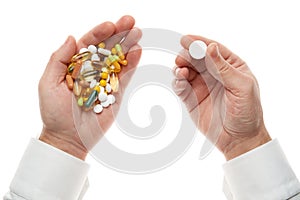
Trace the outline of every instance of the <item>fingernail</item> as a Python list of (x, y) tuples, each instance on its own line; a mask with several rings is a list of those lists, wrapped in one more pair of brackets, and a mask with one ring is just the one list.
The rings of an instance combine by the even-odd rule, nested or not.
[(176, 68), (175, 73), (176, 76), (180, 75), (179, 74), (180, 68)]

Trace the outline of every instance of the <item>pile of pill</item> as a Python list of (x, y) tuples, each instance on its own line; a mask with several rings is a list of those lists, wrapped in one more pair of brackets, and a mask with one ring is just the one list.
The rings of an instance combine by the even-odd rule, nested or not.
[(84, 48), (80, 49), (79, 53), (73, 56), (67, 69), (66, 80), (68, 88), (73, 91), (77, 101), (78, 106), (82, 107), (86, 111), (92, 110), (96, 113), (101, 113), (103, 109), (111, 105), (116, 102), (113, 92), (117, 92), (119, 87), (118, 73), (120, 72), (122, 67), (128, 64), (120, 44), (116, 44), (111, 50), (105, 48), (105, 43), (102, 42), (96, 46), (94, 45), (89, 45), (88, 48)]

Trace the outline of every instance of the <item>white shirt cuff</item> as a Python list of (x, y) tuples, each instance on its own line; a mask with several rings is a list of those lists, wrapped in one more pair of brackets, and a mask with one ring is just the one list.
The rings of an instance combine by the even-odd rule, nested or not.
[(241, 200), (274, 200), (287, 199), (295, 195), (300, 192), (300, 184), (289, 164), (277, 140), (273, 140), (265, 144), (236, 158), (229, 161), (223, 165), (225, 175), (224, 186), (224, 192), (228, 199)]
[(23, 156), (16, 173), (10, 185), (10, 192), (25, 199), (36, 200), (76, 200), (82, 197), (82, 191), (86, 190), (87, 180), (87, 174), (89, 169), (89, 165), (83, 161), (41, 141), (36, 139), (31, 139), (31, 140)]

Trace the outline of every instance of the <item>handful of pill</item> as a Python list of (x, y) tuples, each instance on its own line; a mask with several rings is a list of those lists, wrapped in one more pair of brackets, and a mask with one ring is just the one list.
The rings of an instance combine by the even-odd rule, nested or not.
[(111, 50), (105, 48), (105, 43), (102, 42), (96, 46), (94, 45), (89, 45), (88, 48), (84, 48), (80, 49), (79, 53), (73, 56), (67, 69), (67, 73), (65, 78), (69, 89), (72, 90), (76, 98), (78, 106), (82, 107), (86, 111), (92, 110), (96, 113), (101, 113), (103, 109), (111, 105), (116, 102), (113, 92), (117, 92), (119, 87), (118, 73), (120, 72), (122, 67), (127, 65), (127, 61), (125, 57), (124, 53), (120, 44), (116, 44)]

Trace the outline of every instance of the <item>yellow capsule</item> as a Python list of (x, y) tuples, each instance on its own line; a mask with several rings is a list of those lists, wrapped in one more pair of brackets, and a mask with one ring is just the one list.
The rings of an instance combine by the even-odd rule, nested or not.
[(104, 49), (106, 45), (104, 44), (106, 43), (102, 42), (98, 44), (98, 48), (103, 48)]
[(122, 48), (120, 44), (116, 44), (115, 47), (115, 48), (117, 52), (117, 54), (121, 60), (124, 60), (125, 58), (125, 56), (123, 52)]
[(86, 102), (88, 99), (88, 97), (84, 97), (83, 100), (83, 102)]
[(112, 65), (113, 65), (116, 71), (116, 69), (120, 70), (121, 68), (120, 64), (116, 61), (115, 62), (114, 61)]
[(106, 66), (109, 66), (107, 67), (111, 66), (112, 63), (111, 63), (110, 59), (106, 58), (105, 61)]
[(116, 56), (117, 52), (115, 48), (113, 48), (112, 47), (111, 52), (114, 56), (115, 54)]
[(72, 63), (74, 62), (70, 63), (67, 69), (68, 74), (71, 74), (73, 71), (75, 67), (76, 63)]
[[(100, 79), (100, 86), (105, 87), (106, 85), (106, 80), (102, 79), (101, 81)], [(100, 89), (99, 90), (100, 92)]]
[(110, 79), (110, 83), (111, 89), (115, 92), (117, 92), (119, 88), (119, 82), (117, 74), (113, 72), (111, 75)]
[(102, 80), (103, 79), (107, 79), (108, 77), (108, 73), (106, 72), (102, 72), (101, 75)]
[(91, 57), (91, 53), (88, 51), (85, 52), (77, 54), (72, 57), (71, 62), (75, 62), (75, 64), (78, 60), (79, 61), (83, 62), (87, 60)]
[[(94, 87), (95, 88), (93, 89), (99, 93), (100, 93), (100, 87), (98, 85)], [(105, 83), (106, 85), (106, 82)]]
[(128, 61), (124, 59), (124, 60), (117, 61), (119, 62), (119, 63), (125, 66), (128, 64)]

